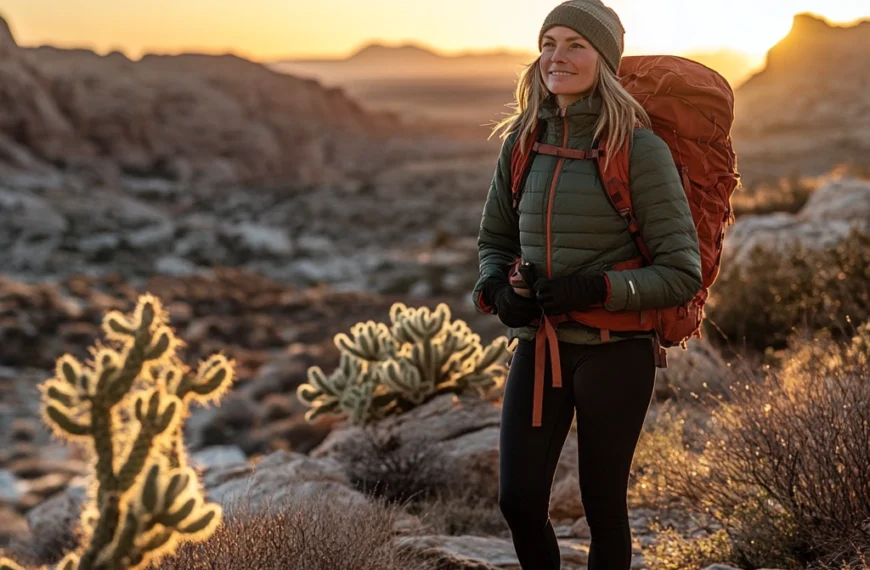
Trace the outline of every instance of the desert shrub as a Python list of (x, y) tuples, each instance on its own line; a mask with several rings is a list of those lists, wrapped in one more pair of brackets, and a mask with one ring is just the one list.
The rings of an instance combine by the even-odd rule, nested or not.
[(392, 415), (398, 415), (443, 393), (486, 395), (489, 391), (503, 383), (508, 352), (506, 337), (499, 337), (484, 349), (479, 338), (462, 319), (452, 321), (449, 307), (441, 302), (433, 312), (425, 307), (415, 309), (396, 302), (390, 309), (391, 326), (371, 321), (356, 324), (351, 330), (352, 337), (340, 332), (333, 340), (341, 352), (339, 367), (328, 376), (317, 366), (308, 369), (308, 382), (299, 386), (296, 393), (300, 401), (311, 408), (304, 417), (311, 422), (321, 414), (347, 415), (353, 425), (366, 425)]
[(357, 490), (386, 503), (401, 505), (407, 512), (418, 516), (430, 533), (436, 534), (485, 536), (505, 533), (508, 528), (498, 507), (496, 486), (488, 479), (477, 481), (464, 479), (456, 473), (457, 461), (445, 455), (436, 441), (426, 436), (406, 436), (399, 427), (365, 426), (357, 435), (341, 443), (336, 451), (337, 459), (344, 465), (347, 478)]
[[(662, 463), (669, 492), (720, 526), (730, 540), (731, 562), (740, 567), (802, 568), (807, 567), (861, 567), (857, 554), (870, 551), (870, 369), (867, 349), (870, 344), (870, 325), (862, 325), (850, 343), (836, 342), (830, 334), (821, 333), (811, 342), (793, 341), (789, 357), (777, 368), (753, 373), (745, 369), (732, 386), (727, 400), (720, 398), (712, 411), (713, 433), (700, 453), (689, 450), (667, 457)], [(667, 549), (658, 550), (660, 557)]]
[(630, 473), (628, 496), (629, 503), (635, 507), (668, 508), (680, 500), (670, 493), (668, 476), (677, 465), (686, 465), (684, 457), (687, 452), (688, 444), (684, 435), (688, 412), (686, 409), (676, 409), (674, 400), (668, 400), (654, 416), (646, 421), (635, 450)]
[(784, 348), (789, 336), (802, 329), (820, 330), (830, 328), (846, 339), (854, 332), (854, 325), (867, 321), (870, 316), (870, 233), (854, 230), (848, 237), (835, 247), (820, 252), (797, 246), (792, 256), (755, 249), (747, 263), (726, 265), (712, 289), (708, 312), (711, 321), (731, 340), (746, 343), (749, 347), (762, 351), (769, 347)]
[(510, 531), (498, 505), (497, 487), (491, 486), (489, 492), (470, 486), (463, 487), (461, 481), (455, 481), (453, 485), (438, 488), (422, 500), (404, 505), (406, 511), (419, 517), (422, 524), (428, 533), (435, 534), (459, 536), (467, 535), (482, 536), (497, 536), (510, 539)]
[(760, 181), (751, 188), (742, 187), (732, 195), (732, 205), (736, 217), (747, 215), (760, 215), (780, 212), (797, 213), (802, 209), (814, 191), (818, 188), (820, 181), (802, 176), (798, 172), (787, 176)]
[(655, 543), (649, 546), (645, 552), (645, 559), (654, 570), (698, 570), (734, 557), (731, 551), (731, 542), (727, 534), (721, 530), (716, 531), (708, 535), (695, 538), (686, 538), (672, 528), (662, 528), (657, 522), (652, 522), (649, 529), (657, 535)]
[(448, 463), (437, 445), (427, 437), (406, 438), (398, 430), (367, 427), (341, 450), (341, 461), (346, 467), (346, 473), (350, 482), (360, 491), (370, 496), (382, 498), (389, 502), (420, 501), (449, 486), (451, 480), (450, 473), (446, 467)]
[(321, 492), (313, 495), (297, 496), (265, 509), (246, 509), (242, 504), (225, 515), (223, 523), (207, 541), (185, 544), (151, 570), (360, 570), (421, 570), (434, 569), (435, 565), (417, 560), (417, 555), (393, 543), (393, 528), (401, 512), (400, 508), (376, 502), (355, 505), (350, 509), (343, 501), (337, 501), (328, 493)]
[[(221, 506), (204, 502), (196, 472), (188, 465), (180, 428), (191, 403), (216, 402), (229, 388), (234, 377), (233, 363), (221, 355), (213, 355), (193, 371), (183, 364), (175, 351), (183, 344), (168, 325), (168, 317), (157, 297), (142, 295), (131, 315), (112, 311), (105, 315), (101, 326), (107, 341), (91, 348), (92, 359), (84, 364), (68, 353), (57, 359), (55, 375), (40, 386), (42, 418), (57, 437), (83, 444), (89, 456), (92, 482), (82, 507), (79, 530), (83, 543), (59, 562), (57, 570), (115, 570), (144, 567), (184, 541), (202, 540), (211, 535), (221, 520)], [(7, 569), (19, 568), (12, 561), (0, 558), (0, 567)]]

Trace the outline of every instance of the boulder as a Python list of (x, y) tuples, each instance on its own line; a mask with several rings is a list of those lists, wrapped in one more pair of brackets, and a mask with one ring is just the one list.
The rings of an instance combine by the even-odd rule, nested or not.
[(369, 501), (366, 496), (349, 488), (342, 465), (331, 459), (313, 459), (301, 453), (276, 451), (250, 467), (236, 464), (210, 470), (202, 479), (209, 499), (220, 503), (228, 510), (241, 508), (254, 510), (280, 505), (282, 501), (319, 493), (332, 493), (335, 500), (347, 502), (348, 507)]
[(853, 228), (870, 230), (870, 181), (854, 179), (842, 179), (829, 182), (814, 192), (798, 214), (778, 213), (748, 217), (740, 220), (727, 230), (724, 242), (723, 264), (746, 263), (751, 252), (756, 247), (786, 255), (796, 244), (814, 250), (821, 250), (835, 245), (844, 239)]

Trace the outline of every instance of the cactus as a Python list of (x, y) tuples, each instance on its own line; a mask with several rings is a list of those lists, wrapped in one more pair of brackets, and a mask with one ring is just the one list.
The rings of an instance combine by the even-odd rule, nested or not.
[(391, 326), (371, 321), (359, 323), (351, 328), (350, 335), (338, 333), (333, 340), (341, 352), (339, 365), (328, 377), (317, 365), (308, 369), (308, 381), (297, 388), (299, 400), (311, 408), (304, 417), (310, 422), (322, 414), (347, 414), (352, 424), (362, 425), (401, 413), (441, 393), (475, 393), (482, 396), (504, 380), (504, 364), (508, 353), (506, 337), (500, 337), (483, 349), (479, 335), (473, 334), (465, 322), (460, 320), (451, 321), (450, 307), (441, 302), (433, 312), (426, 308), (409, 308), (401, 303), (395, 303), (390, 310)]
[[(175, 350), (184, 344), (167, 324), (168, 318), (158, 298), (147, 294), (140, 296), (135, 312), (128, 316), (115, 310), (105, 315), (101, 326), (109, 345), (91, 346), (92, 366), (86, 366), (67, 353), (56, 362), (56, 374), (40, 386), (43, 419), (57, 437), (83, 443), (90, 453), (93, 481), (81, 517), (83, 542), (79, 551), (68, 554), (56, 567), (60, 570), (113, 570), (143, 568), (176, 546), (182, 540), (204, 540), (212, 534), (222, 518), (220, 505), (205, 503), (195, 471), (187, 465), (181, 428), (190, 404), (216, 402), (232, 385), (235, 364), (218, 353), (200, 364), (195, 374), (180, 361)], [(0, 559), (0, 568), (19, 569), (11, 561)]]

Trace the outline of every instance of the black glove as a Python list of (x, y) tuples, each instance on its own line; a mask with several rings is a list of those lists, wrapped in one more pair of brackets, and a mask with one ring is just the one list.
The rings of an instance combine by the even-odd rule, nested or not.
[(502, 323), (511, 328), (516, 328), (529, 325), (535, 319), (540, 318), (542, 311), (533, 298), (518, 295), (508, 281), (495, 277), (486, 280), (482, 288), (485, 301), (496, 308), (496, 313)]
[(585, 311), (595, 304), (604, 302), (607, 295), (607, 283), (604, 274), (597, 275), (575, 275), (553, 279), (539, 278), (534, 285), (535, 295), (538, 303), (548, 315), (564, 314), (573, 311)]

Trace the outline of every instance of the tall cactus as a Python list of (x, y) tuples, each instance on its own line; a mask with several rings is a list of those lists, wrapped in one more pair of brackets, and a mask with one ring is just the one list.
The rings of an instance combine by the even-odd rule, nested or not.
[[(101, 326), (109, 345), (98, 344), (90, 349), (93, 359), (89, 368), (68, 353), (57, 360), (55, 376), (41, 384), (43, 419), (59, 438), (84, 443), (90, 452), (93, 482), (81, 516), (83, 542), (79, 550), (68, 554), (56, 568), (62, 570), (114, 570), (143, 568), (183, 540), (204, 540), (212, 534), (221, 520), (221, 506), (205, 502), (195, 470), (187, 466), (181, 428), (190, 404), (217, 401), (232, 385), (235, 364), (219, 353), (200, 363), (195, 375), (179, 359), (175, 350), (184, 344), (168, 325), (168, 318), (158, 298), (147, 294), (140, 296), (136, 309), (128, 316), (115, 310), (105, 315)], [(11, 561), (0, 560), (0, 564), (15, 568)]]
[(391, 326), (371, 321), (359, 323), (351, 328), (350, 335), (338, 333), (333, 340), (341, 352), (339, 367), (328, 376), (317, 365), (308, 369), (308, 382), (299, 386), (297, 390), (298, 399), (311, 408), (305, 416), (309, 422), (322, 414), (347, 414), (353, 424), (361, 425), (403, 412), (440, 393), (473, 393), (484, 395), (503, 381), (505, 370), (503, 364), (507, 356), (507, 339), (501, 336), (485, 348), (481, 345), (479, 335), (473, 334), (465, 322), (460, 320), (451, 321), (450, 307), (441, 302), (433, 312), (426, 307), (412, 308), (396, 302), (390, 309)]

